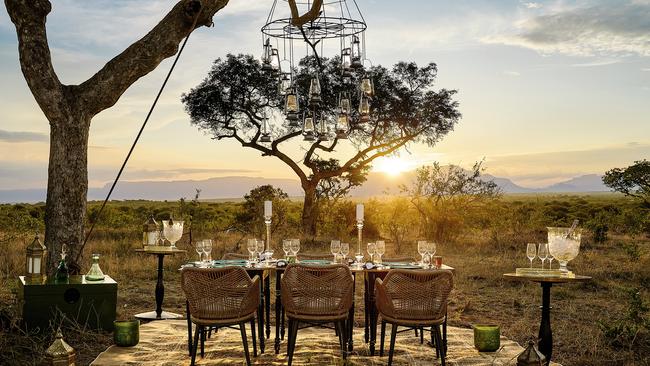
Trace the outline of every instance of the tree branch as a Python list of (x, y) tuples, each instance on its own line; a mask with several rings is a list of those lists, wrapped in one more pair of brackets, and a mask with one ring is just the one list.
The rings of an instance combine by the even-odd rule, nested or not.
[(107, 63), (101, 70), (79, 86), (80, 97), (89, 113), (94, 115), (114, 105), (127, 88), (140, 78), (155, 69), (163, 60), (176, 54), (180, 42), (193, 30), (195, 17), (197, 27), (211, 25), (213, 15), (227, 4), (228, 0), (181, 0), (172, 9), (150, 32)]

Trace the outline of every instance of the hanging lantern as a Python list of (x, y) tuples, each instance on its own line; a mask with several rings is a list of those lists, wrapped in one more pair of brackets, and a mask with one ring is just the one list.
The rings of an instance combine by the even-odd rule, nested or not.
[(265, 143), (270, 143), (272, 140), (270, 134), (268, 122), (269, 118), (265, 109), (263, 113), (262, 130), (262, 134), (260, 140), (260, 142)]
[(354, 69), (359, 69), (363, 67), (362, 59), (361, 54), (361, 47), (359, 38), (355, 35), (352, 36), (351, 49), (351, 67)]
[(74, 349), (68, 344), (63, 340), (62, 332), (59, 327), (56, 334), (55, 341), (48, 348), (45, 353), (45, 364), (49, 366), (74, 366), (76, 363), (76, 353)]
[(344, 48), (341, 53), (341, 59), (342, 75), (344, 83), (349, 83), (351, 79), (352, 75), (352, 67), (351, 69), (352, 61), (352, 53), (351, 48)]
[(38, 234), (37, 234), (31, 244), (26, 249), (26, 270), (25, 279), (29, 281), (41, 281), (46, 275), (45, 271), (47, 251), (46, 247), (41, 242)]
[(303, 129), (304, 141), (315, 141), (315, 128), (314, 124), (313, 119), (312, 117), (306, 117), (304, 120)]
[(320, 82), (318, 76), (319, 75), (313, 75), (310, 82), (309, 95), (310, 104), (314, 105), (318, 105), (321, 101), (322, 103)]
[(160, 227), (158, 223), (157, 223), (154, 218), (152, 214), (147, 221), (143, 226), (143, 246), (154, 246), (158, 245), (158, 242), (160, 238)]
[(362, 79), (360, 84), (360, 88), (363, 93), (368, 97), (373, 97), (374, 95), (374, 85), (371, 78), (366, 74), (365, 74)]
[(275, 74), (281, 73), (281, 68), (279, 54), (278, 50), (276, 48), (272, 48), (271, 51), (271, 58), (270, 60), (271, 72)]
[(267, 72), (272, 70), (271, 64), (272, 52), (272, 47), (270, 43), (270, 39), (268, 37), (267, 39), (263, 46), (263, 50), (261, 60), (262, 58), (262, 70)]
[(290, 91), (292, 83), (291, 82), (291, 73), (283, 72), (280, 78), (279, 87), (279, 93), (283, 95), (286, 95)]
[(348, 98), (346, 93), (341, 93), (339, 97), (339, 109), (341, 113), (346, 114), (350, 114), (351, 110), (350, 105), (350, 99)]
[(347, 135), (349, 127), (349, 119), (348, 115), (343, 113), (339, 113), (337, 120), (336, 129), (336, 137), (339, 139), (347, 139)]
[(362, 94), (360, 99), (359, 112), (360, 118), (360, 122), (368, 122), (369, 120), (370, 108), (369, 98), (364, 94)]
[(290, 87), (287, 91), (287, 94), (285, 100), (285, 108), (286, 118), (289, 123), (289, 127), (300, 127), (299, 120), (299, 114), (298, 116), (299, 108), (299, 101), (294, 88)]
[(329, 141), (330, 139), (329, 133), (330, 135), (329, 127), (327, 126), (327, 122), (325, 118), (321, 118), (319, 124), (320, 129), (318, 138), (322, 141)]
[(542, 366), (546, 365), (546, 359), (544, 355), (537, 350), (533, 341), (529, 340), (527, 348), (523, 352), (518, 355), (517, 360), (517, 366)]

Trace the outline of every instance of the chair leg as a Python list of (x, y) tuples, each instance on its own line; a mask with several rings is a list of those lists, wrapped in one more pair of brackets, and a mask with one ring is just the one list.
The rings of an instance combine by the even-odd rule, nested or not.
[(418, 328), (416, 327), (414, 328), (415, 336), (416, 337), (420, 336), (419, 335)]
[(199, 334), (201, 326), (197, 325), (196, 325), (194, 337), (193, 342), (193, 346), (190, 351), (191, 355), (191, 366), (194, 366), (195, 362), (196, 354), (197, 354), (199, 338)]
[(420, 332), (420, 344), (423, 344), (424, 342), (424, 327), (421, 327), (419, 328)]
[(440, 331), (440, 327), (438, 326), (434, 326), (434, 330), (436, 341), (437, 348), (437, 353), (439, 352), (441, 360), (441, 366), (445, 366), (446, 362), (446, 353), (443, 346), (442, 345), (442, 337)]
[(290, 326), (289, 333), (289, 339), (288, 362), (288, 366), (292, 366), (292, 361), (295, 349), (295, 347), (299, 322), (298, 320), (292, 319), (290, 318), (289, 322)]
[(395, 343), (398, 326), (397, 324), (391, 324), (391, 335), (390, 346), (389, 351), (388, 366), (391, 366), (392, 364)]
[(204, 358), (205, 341), (206, 335), (207, 330), (206, 329), (203, 325), (201, 328), (200, 337), (200, 341), (201, 343), (200, 348), (201, 358)]
[(347, 333), (346, 328), (347, 330), (347, 325), (345, 320), (340, 320), (339, 325), (340, 330), (342, 347), (341, 346), (342, 357), (344, 361), (344, 363), (347, 358), (347, 345), (348, 341), (347, 337)]
[(257, 357), (257, 352), (256, 337), (255, 322), (255, 318), (253, 317), (250, 322), (251, 327), (252, 339), (253, 349), (253, 353), (254, 357)]
[(334, 324), (335, 333), (338, 339), (340, 348), (343, 349), (344, 345), (343, 336), (340, 330), (341, 329), (341, 325), (339, 321), (336, 321)]
[(239, 325), (241, 334), (244, 351), (247, 366), (251, 366), (250, 355), (249, 353), (248, 342), (246, 334), (246, 322), (241, 322)]
[(384, 353), (385, 334), (386, 328), (386, 321), (382, 319), (381, 324), (380, 344), (380, 357), (383, 357)]

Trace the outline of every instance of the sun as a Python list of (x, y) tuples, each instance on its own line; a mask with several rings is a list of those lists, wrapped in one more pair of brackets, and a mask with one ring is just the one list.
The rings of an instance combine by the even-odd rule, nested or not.
[(383, 157), (377, 159), (373, 165), (373, 170), (384, 173), (391, 176), (396, 176), (408, 170), (409, 170), (410, 164), (399, 157)]

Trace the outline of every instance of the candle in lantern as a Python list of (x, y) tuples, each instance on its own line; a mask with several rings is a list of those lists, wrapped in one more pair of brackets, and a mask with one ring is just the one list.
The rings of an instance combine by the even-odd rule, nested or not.
[(356, 218), (357, 222), (363, 222), (364, 220), (364, 205), (360, 203), (356, 205)]
[(272, 201), (264, 201), (264, 216), (265, 218), (269, 218), (272, 217)]

